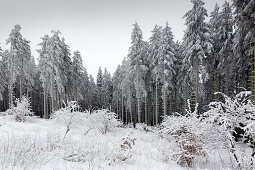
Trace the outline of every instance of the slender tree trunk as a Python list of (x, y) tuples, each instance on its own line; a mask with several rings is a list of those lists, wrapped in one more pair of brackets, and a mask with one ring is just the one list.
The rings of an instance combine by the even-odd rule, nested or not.
[(21, 100), (22, 97), (22, 84), (21, 77), (20, 75), (19, 83), (20, 89), (19, 94)]
[(130, 109), (130, 122), (133, 123), (132, 109), (132, 104), (131, 91), (129, 94), (129, 100), (130, 100), (129, 104), (130, 106), (129, 105)]
[(184, 94), (185, 92), (184, 101), (184, 114), (186, 114), (187, 104), (187, 82), (185, 82), (185, 90)]
[(75, 101), (79, 102), (78, 101), (78, 97), (77, 94), (78, 96), (77, 92), (78, 94), (77, 83), (77, 76), (75, 76)]
[(64, 98), (65, 96), (64, 100), (66, 106), (67, 104), (67, 85), (65, 85), (64, 88)]
[(147, 104), (147, 95), (145, 98), (145, 124), (148, 125), (148, 117)]
[[(218, 66), (216, 66), (216, 73), (215, 77), (216, 81), (215, 80), (216, 84), (215, 86), (216, 86), (215, 90), (216, 92), (220, 92), (220, 84), (219, 75)], [(215, 97), (216, 100), (219, 101), (219, 94), (216, 94)]]
[(169, 97), (169, 115), (172, 115), (172, 103), (171, 92), (170, 90)]
[(43, 97), (44, 103), (44, 118), (46, 119), (47, 118), (46, 111), (46, 90), (44, 89)]
[(156, 109), (156, 114), (155, 112), (156, 117), (155, 122), (156, 120), (156, 126), (158, 123), (158, 81), (156, 77), (156, 95), (155, 93), (156, 97), (155, 105)]
[(166, 97), (166, 91), (164, 86), (163, 97), (163, 102), (164, 112), (164, 116), (168, 115), (167, 114), (167, 110)]
[[(117, 112), (116, 110), (118, 116), (119, 114), (118, 106), (119, 104), (119, 93), (117, 89), (117, 105), (116, 103), (117, 107)], [(120, 116), (119, 115), (119, 117), (120, 117)]]
[(54, 110), (54, 104), (53, 91), (53, 71), (52, 69), (51, 80), (51, 112), (55, 111)]
[(123, 94), (123, 90), (122, 93), (122, 120), (124, 124), (124, 102), (123, 97), (124, 99)]
[(141, 111), (140, 106), (140, 95), (138, 98), (138, 109), (137, 107), (138, 111), (138, 123), (141, 123), (141, 114), (140, 109)]
[(22, 64), (21, 67), (22, 71), (21, 69), (19, 84), (20, 82), (20, 100), (22, 97), (22, 85), (23, 71), (23, 57), (20, 59), (22, 60), (21, 63)]
[(199, 70), (199, 62), (198, 64), (199, 60), (198, 62), (198, 57), (196, 54), (196, 85), (195, 100), (195, 108), (198, 102), (198, 93), (199, 79), (199, 75), (198, 70), (199, 72), (198, 68)]
[(12, 82), (13, 76), (13, 61), (12, 60), (13, 54), (10, 60), (9, 70), (11, 73), (10, 74), (11, 76), (9, 80), (9, 85), (8, 89), (9, 95), (8, 94), (9, 100), (9, 109), (11, 109), (13, 104), (13, 95), (12, 97), (13, 93), (13, 86)]
[(12, 91), (12, 86), (10, 83), (8, 90), (9, 96), (8, 94), (9, 100), (9, 109), (11, 109), (13, 104), (12, 99), (13, 98), (12, 93), (13, 89)]
[(165, 85), (166, 81), (165, 72), (165, 54), (164, 57), (164, 61), (163, 65), (164, 63), (163, 67), (164, 65), (163, 72), (163, 83), (164, 81), (163, 86), (163, 91), (164, 89), (163, 94), (163, 102), (164, 112), (164, 116), (168, 115), (167, 114), (167, 110), (166, 99), (166, 89)]
[[(127, 125), (129, 123), (128, 118), (128, 109), (129, 108), (125, 107), (125, 111), (126, 123)], [(126, 102), (126, 107), (127, 105), (127, 100)]]
[(55, 90), (56, 90), (56, 109), (60, 108), (58, 106), (58, 93), (57, 86)]
[[(255, 44), (254, 46), (254, 52), (252, 56), (251, 54), (251, 59), (252, 57), (251, 62), (251, 90), (252, 96), (251, 97), (251, 101), (254, 102), (255, 96), (254, 92), (255, 94), (254, 85), (254, 71), (255, 67), (254, 69), (255, 65), (254, 63), (255, 61)], [(255, 33), (254, 35), (254, 41), (255, 39)]]
[(226, 60), (226, 82), (225, 87), (226, 85), (225, 89), (226, 87), (226, 95), (229, 96), (229, 91), (228, 87), (229, 85), (229, 81), (228, 68), (228, 52), (225, 53), (227, 53), (226, 58), (225, 62)]
[(154, 82), (153, 80), (152, 87), (152, 124), (154, 127), (155, 123), (155, 100), (154, 87)]
[(254, 63), (253, 59), (253, 55), (251, 55), (251, 83), (250, 88), (252, 96), (251, 94), (251, 99), (253, 102), (254, 96), (253, 97), (254, 88), (253, 90), (254, 84), (253, 86), (254, 82), (253, 76), (254, 78), (253, 72), (254, 68), (253, 61)]
[(174, 113), (178, 112), (177, 111), (177, 90), (175, 86), (174, 89), (174, 100), (175, 98), (174, 107)]

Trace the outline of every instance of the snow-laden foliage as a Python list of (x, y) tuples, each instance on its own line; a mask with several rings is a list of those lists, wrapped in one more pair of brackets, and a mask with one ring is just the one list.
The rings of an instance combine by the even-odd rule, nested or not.
[[(213, 132), (216, 132), (218, 137), (217, 138), (218, 142), (214, 144), (220, 146), (224, 146), (232, 155), (235, 162), (235, 166), (239, 168), (252, 168), (254, 160), (254, 150), (253, 148), (253, 152), (250, 156), (250, 163), (245, 162), (241, 161), (243, 159), (239, 152), (237, 152), (237, 145), (236, 141), (234, 137), (238, 138), (240, 133), (238, 130), (243, 130), (243, 136), (241, 136), (243, 140), (246, 140), (253, 145), (252, 147), (254, 148), (254, 126), (253, 126), (255, 119), (255, 106), (249, 99), (251, 92), (245, 91), (236, 95), (235, 97), (231, 98), (222, 93), (216, 93), (222, 96), (223, 101), (211, 102), (209, 106), (209, 110), (204, 113), (205, 118), (204, 122), (211, 124), (214, 128)], [(209, 138), (216, 137), (214, 136), (208, 135)], [(214, 130), (217, 129), (217, 132)]]
[(83, 114), (82, 116), (79, 111), (79, 107), (77, 103), (78, 102), (72, 101), (68, 103), (67, 107), (60, 109), (57, 111), (53, 113), (51, 118), (55, 119), (56, 121), (65, 125), (66, 127), (66, 131), (65, 135), (67, 135), (67, 134), (72, 128), (77, 127), (82, 125), (83, 117), (85, 118)]
[(97, 113), (92, 113), (94, 114), (89, 115), (89, 121), (88, 123), (90, 128), (99, 130), (102, 134), (106, 134), (106, 133), (111, 131), (119, 125), (120, 125), (120, 123), (117, 119), (117, 117), (115, 113), (109, 112), (105, 110)]
[(23, 122), (26, 121), (28, 116), (30, 116), (34, 115), (34, 114), (31, 109), (31, 103), (29, 99), (27, 97), (23, 96), (21, 99), (17, 99), (15, 100), (15, 104), (12, 108), (7, 110), (6, 113), (8, 115), (13, 115), (15, 120), (19, 122)]
[(197, 117), (197, 110), (191, 112), (190, 104), (188, 100), (188, 105), (187, 114), (184, 116), (176, 114), (175, 116), (166, 116), (160, 126), (160, 133), (166, 138), (170, 141), (175, 141), (173, 148), (175, 148), (169, 157), (173, 160), (178, 164), (182, 166), (195, 167), (198, 160), (207, 160), (208, 155), (204, 147), (203, 135), (205, 128), (201, 123), (201, 119)]

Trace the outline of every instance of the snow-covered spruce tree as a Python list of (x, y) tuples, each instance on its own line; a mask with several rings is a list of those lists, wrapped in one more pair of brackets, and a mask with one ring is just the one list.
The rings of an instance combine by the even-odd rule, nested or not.
[(104, 108), (105, 108), (111, 111), (112, 98), (113, 90), (112, 80), (110, 72), (108, 72), (106, 68), (105, 68), (103, 76), (103, 83), (102, 87), (103, 93), (103, 102)]
[(73, 93), (73, 85), (72, 68), (72, 63), (71, 58), (70, 47), (65, 43), (65, 39), (63, 37), (61, 40), (62, 44), (62, 48), (63, 58), (62, 62), (64, 62), (60, 65), (60, 69), (62, 74), (60, 75), (62, 80), (64, 91), (61, 88), (61, 93), (60, 93), (62, 101), (64, 97), (64, 103), (67, 104), (69, 100), (70, 100)]
[(185, 76), (186, 72), (182, 71), (183, 66), (182, 68), (183, 54), (182, 56), (183, 47), (181, 44), (181, 42), (177, 41), (175, 44), (175, 48), (176, 62), (175, 67), (176, 65), (176, 73), (174, 79), (175, 80), (174, 87), (175, 94), (174, 101), (175, 103), (174, 112), (183, 113), (185, 112), (184, 108), (186, 108), (186, 107), (182, 105), (186, 103), (187, 102), (183, 100), (188, 97), (185, 97), (185, 86), (182, 84), (186, 84), (183, 82), (187, 82), (185, 80)]
[(99, 67), (99, 68), (96, 81), (97, 89), (97, 93), (98, 107), (101, 108), (103, 107), (103, 101), (102, 99), (103, 95), (102, 91), (103, 79), (103, 75), (101, 67)]
[(125, 115), (121, 115), (120, 109), (119, 105), (120, 107), (121, 88), (120, 90), (121, 77), (120, 73), (121, 69), (121, 67), (122, 66), (118, 65), (113, 75), (112, 81), (113, 83), (113, 109), (121, 120), (124, 122), (123, 120), (124, 116)]
[(83, 99), (83, 97), (81, 93), (82, 89), (84, 85), (83, 79), (84, 69), (82, 61), (82, 58), (79, 51), (77, 50), (78, 51), (74, 51), (73, 56), (72, 69), (74, 84), (74, 100), (78, 102), (78, 106), (79, 105), (79, 101)]
[(84, 71), (82, 75), (82, 84), (83, 84), (82, 86), (81, 93), (83, 97), (83, 99), (81, 103), (81, 106), (83, 110), (85, 109), (89, 109), (90, 103), (89, 94), (88, 96), (89, 92), (89, 88), (90, 84), (89, 86), (90, 83), (88, 74), (86, 68), (84, 68)]
[(7, 72), (6, 68), (6, 64), (5, 66), (2, 50), (0, 46), (0, 71), (1, 69), (0, 76), (0, 100), (4, 99), (3, 98), (3, 93), (5, 89), (7, 84), (6, 81), (7, 83), (6, 70)]
[(237, 91), (240, 91), (240, 88), (244, 88), (249, 89), (252, 91), (252, 97), (254, 100), (254, 63), (255, 59), (254, 54), (255, 47), (254, 49), (255, 43), (255, 14), (254, 16), (255, 10), (255, 0), (245, 0), (247, 1), (239, 0), (232, 0), (233, 2), (234, 12), (235, 16), (235, 20), (234, 45), (234, 54), (235, 58), (233, 58), (233, 63), (235, 63), (234, 68), (234, 72), (238, 73), (236, 80), (237, 86)]
[(173, 90), (173, 78), (175, 74), (175, 67), (174, 62), (176, 61), (175, 54), (175, 46), (171, 29), (168, 25), (168, 23), (166, 23), (166, 25), (163, 29), (161, 35), (160, 45), (159, 49), (158, 62), (156, 67), (156, 71), (158, 71), (157, 75), (158, 75), (160, 80), (162, 84), (162, 92), (164, 115), (165, 117), (167, 114), (167, 101), (166, 97), (169, 96), (169, 111), (170, 109), (169, 115), (170, 113), (171, 115), (173, 106), (172, 105), (172, 100), (171, 98)]
[(48, 103), (48, 98), (50, 91), (50, 80), (52, 63), (51, 59), (48, 54), (48, 43), (49, 37), (50, 36), (46, 35), (42, 38), (42, 43), (39, 44), (40, 47), (41, 45), (41, 49), (38, 50), (39, 54), (39, 61), (38, 68), (38, 72), (40, 76), (39, 78), (41, 83), (42, 83), (43, 93), (43, 112), (44, 118), (48, 118), (50, 113), (49, 111), (50, 109)]
[[(123, 124), (125, 121), (127, 125), (130, 121), (130, 123), (134, 123), (134, 127), (135, 126), (136, 120), (136, 113), (135, 115), (136, 110), (132, 108), (134, 99), (135, 92), (134, 79), (134, 75), (132, 72), (132, 68), (130, 65), (130, 60), (127, 61), (124, 57), (121, 68), (121, 82), (120, 86), (121, 92), (121, 111), (123, 120)], [(128, 110), (129, 112), (129, 117), (128, 114)]]
[(95, 106), (96, 108), (97, 104), (97, 88), (96, 84), (92, 75), (89, 75), (89, 79), (88, 94), (87, 93), (88, 101), (88, 108), (90, 112), (91, 114), (92, 112)]
[(191, 97), (190, 95), (192, 105), (192, 109), (194, 109), (196, 105), (201, 99), (203, 95), (204, 88), (203, 86), (206, 81), (208, 77), (205, 67), (204, 63), (207, 56), (211, 51), (212, 45), (210, 41), (209, 30), (208, 26), (205, 22), (205, 18), (207, 15), (207, 10), (203, 7), (205, 3), (201, 0), (190, 0), (193, 4), (192, 9), (187, 12), (184, 16), (185, 20), (185, 24), (187, 27), (184, 37), (183, 41), (184, 51), (184, 55), (185, 57), (183, 63), (186, 68), (187, 72), (188, 78), (186, 83), (188, 87), (190, 86), (189, 90), (191, 91)]
[(220, 84), (224, 84), (222, 88), (224, 93), (228, 96), (229, 96), (230, 92), (229, 88), (230, 86), (230, 70), (232, 62), (231, 63), (232, 59), (229, 57), (233, 56), (232, 53), (232, 41), (233, 35), (232, 37), (233, 29), (233, 19), (231, 9), (229, 2), (225, 2), (222, 7), (222, 9), (219, 14), (219, 25), (218, 32), (218, 44), (220, 47), (219, 56), (220, 54), (219, 61), (219, 70), (222, 74), (220, 76), (225, 78), (221, 78), (221, 80), (225, 80)]
[[(29, 46), (30, 41), (28, 41), (24, 38), (23, 37), (20, 32), (21, 28), (20, 25), (15, 25), (10, 34), (8, 39), (7, 39), (6, 43), (10, 45), (10, 51), (9, 49), (10, 54), (9, 56), (10, 58), (7, 65), (11, 68), (16, 70), (16, 77), (12, 76), (12, 78), (16, 78), (12, 81), (12, 84), (10, 80), (9, 89), (9, 103), (11, 106), (12, 102), (12, 93), (13, 87), (17, 82), (16, 88), (19, 89), (19, 94), (20, 98), (23, 94), (24, 90), (24, 86), (27, 86), (27, 84), (31, 84), (31, 79), (27, 79), (31, 73), (29, 72), (31, 71), (29, 67), (25, 66), (32, 64), (31, 57), (30, 44)], [(28, 91), (28, 86), (27, 89)]]
[(48, 118), (50, 113), (54, 110), (58, 109), (62, 106), (61, 103), (64, 95), (62, 94), (65, 92), (64, 88), (65, 80), (63, 75), (66, 75), (65, 69), (63, 69), (63, 66), (66, 66), (69, 59), (66, 59), (69, 50), (68, 49), (69, 47), (65, 44), (63, 38), (61, 41), (60, 35), (60, 31), (52, 31), (52, 36), (45, 35), (42, 39), (43, 42), (38, 45), (42, 48), (38, 50), (39, 54), (39, 59), (38, 70), (40, 73), (40, 77), (42, 84), (43, 82), (44, 98), (44, 114), (45, 118)]
[(159, 115), (158, 94), (158, 80), (159, 78), (157, 72), (158, 74), (157, 68), (158, 70), (158, 61), (159, 51), (161, 43), (162, 27), (157, 25), (155, 25), (153, 31), (152, 29), (152, 34), (149, 41), (149, 56), (148, 56), (150, 63), (149, 67), (149, 71), (151, 75), (150, 88), (152, 92), (152, 106), (153, 104), (152, 111), (152, 123), (153, 125), (157, 125), (159, 121)]
[(136, 92), (138, 120), (138, 123), (141, 123), (141, 116), (142, 118), (141, 111), (141, 105), (145, 97), (147, 96), (147, 92), (145, 88), (144, 73), (145, 75), (148, 69), (145, 65), (144, 61), (146, 56), (145, 47), (145, 43), (142, 38), (142, 32), (140, 28), (136, 22), (134, 25), (133, 23), (133, 29), (131, 35), (131, 46), (129, 49), (128, 59), (130, 64), (131, 70), (131, 74), (134, 74), (134, 83)]
[[(213, 47), (212, 54), (213, 57), (212, 58), (211, 69), (209, 73), (211, 75), (209, 80), (214, 86), (215, 87), (211, 89), (211, 91), (215, 92), (219, 92), (222, 91), (220, 81), (219, 61), (220, 56), (219, 54), (221, 47), (219, 41), (219, 24), (220, 26), (219, 19), (219, 10), (220, 8), (218, 4), (216, 3), (214, 10), (211, 12), (209, 24), (209, 28), (211, 35), (212, 43)], [(215, 95), (214, 98), (217, 100), (219, 100), (219, 95)]]

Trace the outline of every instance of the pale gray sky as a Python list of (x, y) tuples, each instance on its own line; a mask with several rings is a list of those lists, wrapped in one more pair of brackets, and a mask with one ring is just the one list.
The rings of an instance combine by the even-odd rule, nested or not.
[[(123, 57), (127, 55), (130, 44), (130, 36), (132, 28), (132, 24), (137, 21), (143, 31), (144, 39), (148, 39), (155, 24), (162, 25), (168, 22), (171, 27), (176, 40), (181, 40), (185, 29), (183, 16), (192, 6), (191, 0), (0, 0), (0, 14), (1, 18), (0, 35), (0, 46), (4, 49), (8, 48), (5, 43), (11, 30), (15, 24), (20, 24), (22, 28), (21, 33), (26, 39), (31, 41), (32, 54), (38, 58), (38, 53), (34, 50), (38, 48), (37, 44), (41, 42), (41, 38), (46, 34), (50, 34), (50, 30), (60, 30), (65, 38), (67, 43), (71, 48), (72, 52), (77, 49), (82, 53), (84, 65), (90, 75), (96, 76), (99, 66), (106, 67), (112, 74), (117, 66), (122, 61)], [(221, 6), (225, 0), (204, 0), (206, 9), (208, 10), (208, 14), (213, 10), (216, 2)]]

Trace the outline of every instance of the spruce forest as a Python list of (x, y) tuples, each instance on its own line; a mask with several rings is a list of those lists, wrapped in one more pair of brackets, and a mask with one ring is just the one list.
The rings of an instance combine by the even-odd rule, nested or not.
[[(36, 58), (31, 54), (30, 41), (21, 34), (22, 26), (18, 24), (13, 27), (6, 42), (8, 49), (0, 49), (0, 138), (4, 139), (4, 131), (11, 131), (5, 124), (16, 126), (16, 122), (24, 122), (45, 121), (51, 127), (57, 127), (53, 121), (61, 124), (61, 132), (56, 132), (50, 137), (47, 133), (47, 141), (53, 142), (36, 154), (37, 160), (21, 160), (11, 156), (5, 159), (4, 157), (15, 152), (0, 149), (0, 169), (30, 167), (43, 167), (40, 160), (47, 160), (41, 153), (47, 150), (53, 153), (61, 152), (55, 148), (63, 149), (61, 161), (76, 162), (85, 169), (98, 169), (102, 167), (110, 169), (131, 169), (135, 167), (142, 169), (180, 169), (184, 167), (218, 169), (253, 169), (255, 165), (255, 30), (255, 0), (237, 0), (225, 1), (222, 6), (216, 4), (214, 10), (209, 13), (205, 7), (205, 3), (201, 0), (191, 0), (192, 8), (184, 13), (181, 19), (185, 21), (185, 29), (182, 41), (175, 41), (170, 22), (163, 25), (155, 25), (152, 29), (148, 40), (143, 39), (143, 32), (138, 22), (133, 22), (131, 33), (131, 43), (128, 49), (128, 54), (117, 67), (113, 74), (106, 68), (99, 68), (96, 78), (89, 74), (84, 66), (83, 57), (79, 51), (71, 52), (70, 48), (59, 30), (54, 30), (48, 35), (43, 35), (36, 51), (40, 57)], [(150, 157), (140, 159), (138, 152), (142, 155), (151, 155), (141, 148), (134, 150), (139, 144), (152, 148), (156, 146), (159, 151)], [(83, 148), (93, 148), (92, 143), (78, 144), (79, 140), (90, 141), (97, 141), (95, 145), (100, 146), (98, 156), (88, 158), (87, 156), (95, 154), (93, 149), (89, 151)], [(25, 155), (33, 152), (26, 150), (25, 145), (43, 147), (40, 142), (36, 141), (26, 141), (22, 150)], [(212, 148), (216, 148), (217, 151), (226, 149), (228, 154), (221, 154), (223, 160), (213, 159), (213, 155), (218, 155)], [(147, 166), (139, 164), (145, 160), (155, 160), (159, 161)], [(117, 140), (112, 137), (118, 133), (123, 134), (115, 146)], [(25, 134), (8, 139), (16, 139), (16, 142), (24, 138)], [(81, 140), (76, 130), (83, 127)], [(111, 140), (112, 144), (100, 143), (99, 137), (104, 141)], [(120, 150), (107, 152), (112, 145)], [(71, 152), (71, 144), (77, 147), (76, 152)], [(203, 159), (216, 161), (206, 165)], [(19, 146), (12, 142), (12, 148), (18, 150)], [(7, 140), (3, 140), (0, 145), (6, 147)], [(150, 139), (154, 141), (149, 144), (141, 143)], [(48, 129), (42, 122), (38, 122), (42, 128)], [(27, 125), (19, 125), (24, 127), (25, 131), (29, 131)], [(103, 151), (108, 153), (107, 160), (103, 155)], [(63, 145), (70, 153), (64, 152)], [(99, 136), (96, 140), (91, 135)], [(53, 168), (50, 164), (45, 169)], [(30, 138), (34, 138), (31, 131)], [(141, 135), (145, 139), (138, 139)], [(100, 133), (92, 131), (97, 129)], [(116, 154), (109, 156), (110, 152)], [(132, 163), (132, 159), (138, 161)], [(175, 148), (181, 149), (176, 152)]]

